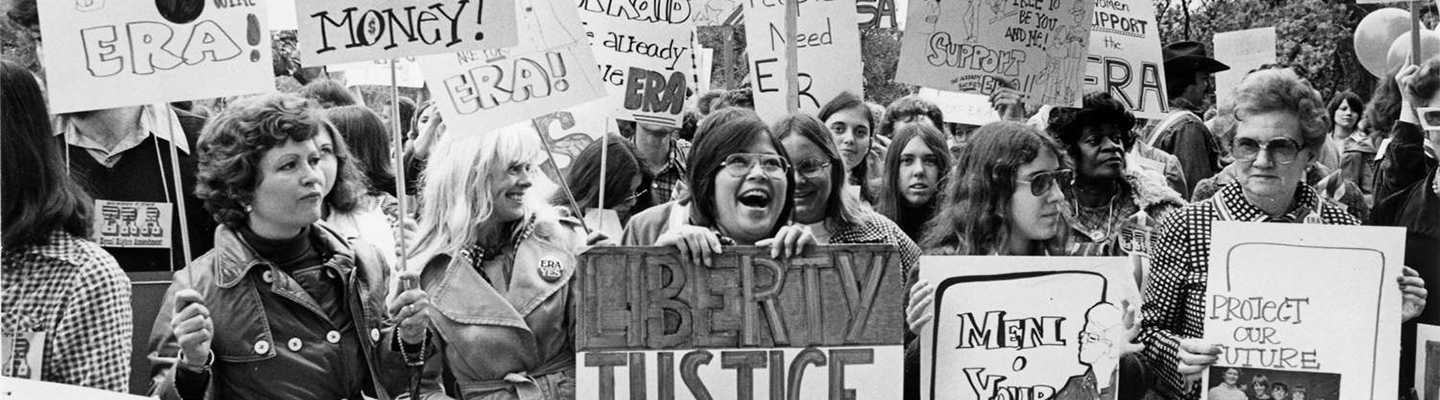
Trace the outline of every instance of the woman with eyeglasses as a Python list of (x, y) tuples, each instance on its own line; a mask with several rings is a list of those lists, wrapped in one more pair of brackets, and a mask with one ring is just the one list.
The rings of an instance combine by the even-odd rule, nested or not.
[[(1252, 72), (1234, 89), (1233, 103), (1223, 111), (1237, 120), (1231, 153), (1237, 165), (1237, 182), (1223, 186), (1214, 197), (1182, 208), (1161, 225), (1154, 243), (1152, 276), (1145, 290), (1144, 325), (1140, 338), (1146, 346), (1143, 354), (1150, 368), (1159, 374), (1158, 391), (1167, 398), (1187, 398), (1189, 384), (1215, 362), (1222, 348), (1203, 340), (1203, 308), (1213, 221), (1233, 221), (1354, 225), (1360, 222), (1336, 204), (1323, 199), (1303, 180), (1307, 166), (1316, 159), (1330, 131), (1323, 101), (1309, 83), (1287, 69), (1271, 69)], [(1423, 282), (1408, 267), (1397, 286), (1404, 294), (1404, 320), (1416, 317), (1415, 303), (1424, 304)]]
[[(1060, 212), (1075, 174), (1065, 167), (1065, 153), (1054, 139), (1033, 127), (1021, 123), (1005, 121), (984, 125), (975, 132), (956, 160), (944, 189), (943, 202), (933, 224), (927, 229), (921, 247), (927, 255), (1024, 256), (1063, 255), (1066, 228)], [(912, 286), (907, 311), (907, 322), (911, 332), (918, 332), (933, 319), (934, 286), (925, 280)], [(908, 341), (907, 346), (907, 398), (918, 398), (919, 341)], [(1121, 366), (1122, 379), (1127, 382), (1145, 382), (1144, 378), (1131, 378), (1141, 374), (1139, 361), (1130, 356)], [(1145, 384), (1126, 384), (1117, 399), (1138, 399), (1144, 392)], [(1133, 345), (1119, 345), (1120, 352), (1128, 354), (1139, 350)], [(1127, 318), (1123, 325), (1133, 334), (1136, 321)], [(1138, 311), (1131, 306), (1126, 315), (1135, 315)]]
[(790, 224), (795, 205), (793, 189), (796, 185), (785, 147), (757, 115), (748, 109), (727, 108), (708, 115), (699, 125), (688, 163), (686, 182), (690, 190), (688, 197), (651, 208), (633, 216), (623, 235), (622, 245), (650, 246), (673, 246), (679, 249), (682, 260), (701, 265), (713, 265), (713, 255), (722, 253), (722, 245), (747, 245), (770, 246), (774, 257), (786, 257), (803, 252), (806, 245), (815, 244), (815, 237), (807, 226)]
[(866, 103), (857, 96), (848, 92), (843, 92), (822, 107), (818, 113), (818, 117), (830, 131), (837, 146), (843, 156), (845, 169), (848, 173), (847, 187), (864, 201), (872, 204), (876, 201), (876, 197), (869, 185), (875, 173), (870, 166), (874, 132), (877, 122)]
[(947, 143), (941, 132), (929, 124), (917, 124), (911, 123), (899, 129), (885, 157), (884, 164), (884, 179), (877, 197), (876, 210), (882, 215), (892, 220), (913, 240), (919, 240), (928, 222), (935, 216), (940, 193), (944, 185), (944, 178), (950, 167), (951, 159)]
[(1132, 131), (1136, 119), (1125, 106), (1105, 92), (1093, 92), (1083, 98), (1083, 108), (1057, 108), (1051, 112), (1046, 129), (1064, 147), (1074, 164), (1076, 172), (1075, 184), (1067, 194), (1067, 204), (1060, 209), (1070, 230), (1067, 252), (1073, 255), (1095, 255), (1118, 256), (1134, 252), (1149, 253), (1148, 232), (1171, 213), (1187, 204), (1180, 194), (1169, 188), (1164, 177), (1158, 173), (1129, 166), (1126, 156), (1136, 141)]
[[(648, 208), (653, 204), (648, 190), (654, 178), (644, 159), (640, 157), (634, 143), (616, 134), (610, 134), (607, 141), (597, 140), (591, 143), (575, 157), (569, 167), (567, 181), (574, 199), (586, 214), (601, 206), (601, 185), (604, 187), (604, 208), (614, 212), (622, 225), (633, 215)], [(557, 193), (551, 204), (568, 204), (563, 193)], [(605, 183), (600, 180), (602, 152), (605, 156)], [(602, 142), (606, 143), (602, 150)]]

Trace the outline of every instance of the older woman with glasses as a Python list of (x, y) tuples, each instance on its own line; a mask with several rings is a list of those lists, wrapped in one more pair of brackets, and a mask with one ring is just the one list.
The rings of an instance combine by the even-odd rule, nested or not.
[[(1194, 399), (1198, 393), (1188, 390), (1188, 383), (1215, 362), (1222, 349), (1217, 345), (1203, 341), (1203, 308), (1211, 238), (1211, 226), (1214, 221), (1234, 221), (1354, 225), (1360, 222), (1341, 208), (1317, 196), (1316, 191), (1304, 183), (1305, 168), (1317, 158), (1329, 132), (1323, 101), (1310, 84), (1288, 69), (1268, 69), (1250, 73), (1235, 90), (1233, 103), (1223, 111), (1237, 120), (1231, 153), (1237, 161), (1238, 181), (1223, 186), (1215, 196), (1183, 208), (1162, 224), (1154, 244), (1152, 278), (1146, 288), (1141, 340), (1146, 346), (1143, 354), (1150, 369), (1158, 374), (1157, 388), (1162, 396), (1174, 399)], [(1399, 289), (1406, 293), (1404, 319), (1413, 318), (1418, 312), (1411, 313), (1413, 302), (1423, 302), (1423, 289), (1416, 296), (1413, 288), (1423, 288), (1423, 284), (1412, 269), (1406, 268), (1405, 276), (1400, 279)]]

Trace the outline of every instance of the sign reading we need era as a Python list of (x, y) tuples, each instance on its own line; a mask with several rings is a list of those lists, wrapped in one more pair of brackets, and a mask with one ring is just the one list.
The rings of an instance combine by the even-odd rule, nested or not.
[(770, 259), (767, 247), (727, 247), (711, 267), (684, 264), (672, 247), (598, 247), (583, 255), (576, 281), (579, 307), (576, 329), (578, 398), (611, 399), (901, 399), (903, 375), (903, 276), (898, 253), (889, 245), (820, 246), (790, 260)]
[(43, 50), (51, 112), (62, 113), (185, 100), (241, 95), (273, 90), (271, 51), (265, 0), (229, 1), (225, 2), (164, 0), (156, 1), (91, 0), (87, 1), (42, 1), (37, 2), (45, 46)]
[(515, 0), (300, 0), (296, 3), (301, 61), (311, 66), (425, 55), (489, 48), (511, 47), (517, 44)]

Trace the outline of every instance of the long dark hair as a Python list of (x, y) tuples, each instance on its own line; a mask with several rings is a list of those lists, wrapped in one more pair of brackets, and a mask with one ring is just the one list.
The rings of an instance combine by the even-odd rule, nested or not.
[[(877, 123), (869, 108), (861, 98), (849, 92), (842, 92), (822, 107), (818, 113), (818, 119), (823, 122), (828, 120), (833, 115), (842, 111), (852, 109), (859, 110), (865, 115), (870, 127), (870, 137), (873, 142)], [(851, 180), (859, 186), (861, 198), (866, 201), (872, 203), (876, 202), (876, 196), (869, 184), (870, 172), (868, 166), (869, 149), (862, 149), (862, 161), (853, 168), (848, 171)]]
[(84, 239), (90, 235), (90, 197), (83, 188), (66, 174), (61, 149), (54, 138), (45, 100), (34, 76), (20, 64), (7, 60), (0, 60), (0, 82), (4, 83), (0, 95), (2, 111), (0, 118), (0, 156), (3, 160), (0, 179), (3, 183), (3, 233), (3, 245), (11, 250), (48, 243), (51, 231), (60, 230)]
[[(875, 205), (878, 212), (892, 220), (915, 239), (919, 239), (924, 229), (924, 221), (930, 220), (936, 207), (941, 201), (940, 194), (944, 193), (952, 161), (946, 140), (939, 130), (927, 124), (911, 124), (898, 131), (886, 154), (884, 161), (884, 172), (883, 183)], [(940, 175), (937, 183), (936, 194), (929, 205), (914, 205), (904, 206), (906, 201), (903, 197), (900, 186), (900, 166), (903, 150), (914, 140), (921, 140), (936, 157)], [(932, 215), (909, 215), (918, 211)], [(917, 225), (906, 226), (912, 223)]]
[[(633, 143), (617, 134), (609, 133), (604, 148), (606, 159), (605, 205), (612, 207), (622, 202), (628, 197), (634, 195), (630, 184), (638, 175), (641, 190), (650, 188), (653, 181), (653, 175)], [(567, 182), (576, 201), (583, 208), (599, 208), (599, 196), (602, 141), (597, 139), (591, 143), (578, 154), (570, 165), (567, 175)], [(652, 195), (648, 193), (638, 197), (629, 214), (633, 215), (653, 205)], [(552, 201), (557, 204), (563, 204), (567, 201), (562, 193), (558, 193)]]
[(325, 116), (338, 130), (353, 156), (353, 161), (369, 182), (368, 194), (375, 195), (382, 193), (396, 194), (395, 176), (391, 171), (391, 142), (389, 132), (378, 114), (364, 106), (352, 105), (325, 110)]
[[(1015, 122), (1003, 121), (985, 125), (976, 130), (954, 164), (938, 213), (926, 230), (920, 247), (928, 252), (961, 255), (988, 255), (994, 253), (1005, 254), (1010, 232), (1009, 219), (1010, 200), (1017, 187), (1017, 172), (1020, 167), (1033, 161), (1043, 152), (1049, 152), (1063, 164), (1064, 154), (1059, 145), (1049, 136), (1030, 126)], [(1065, 239), (1058, 237), (1041, 244), (1052, 251), (1060, 250)]]
[[(697, 140), (693, 145), (687, 166), (688, 172), (687, 180), (690, 190), (690, 197), (683, 201), (691, 204), (691, 224), (704, 227), (713, 227), (717, 225), (718, 210), (715, 201), (715, 177), (721, 170), (720, 164), (730, 155), (742, 152), (751, 145), (760, 141), (767, 141), (775, 148), (778, 155), (788, 160), (789, 156), (779, 139), (774, 135), (755, 112), (748, 109), (731, 107), (714, 112), (703, 120), (696, 134)], [(790, 222), (794, 206), (793, 192), (785, 189), (783, 209), (771, 231), (771, 235)], [(786, 173), (788, 188), (793, 188), (795, 184), (793, 174)]]
[[(859, 205), (854, 203), (853, 196), (847, 198), (843, 184), (846, 178), (843, 157), (837, 149), (830, 133), (817, 118), (808, 115), (797, 113), (784, 117), (773, 125), (772, 132), (782, 141), (789, 136), (796, 135), (809, 141), (821, 149), (830, 164), (829, 178), (832, 183), (827, 199), (825, 218), (828, 227), (834, 231), (858, 222)], [(791, 159), (791, 164), (796, 165), (800, 160)]]

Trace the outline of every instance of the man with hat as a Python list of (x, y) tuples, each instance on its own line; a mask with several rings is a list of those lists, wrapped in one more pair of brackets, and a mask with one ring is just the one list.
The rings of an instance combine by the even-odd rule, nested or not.
[(1181, 164), (1186, 187), (1184, 193), (1187, 197), (1199, 181), (1211, 177), (1221, 170), (1220, 159), (1222, 148), (1217, 137), (1213, 136), (1200, 116), (1204, 113), (1207, 96), (1213, 92), (1209, 82), (1213, 73), (1229, 70), (1228, 66), (1208, 56), (1204, 44), (1192, 41), (1181, 41), (1164, 46), (1163, 53), (1167, 87), (1172, 112), (1153, 129), (1146, 143), (1175, 156)]

